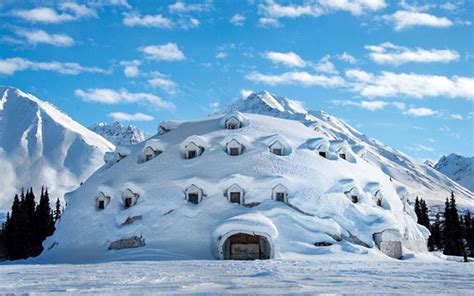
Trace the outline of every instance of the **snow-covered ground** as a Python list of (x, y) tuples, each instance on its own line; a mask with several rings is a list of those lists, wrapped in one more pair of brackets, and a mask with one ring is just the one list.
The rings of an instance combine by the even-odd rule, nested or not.
[(250, 294), (293, 294), (297, 293), (306, 294), (324, 293), (339, 294), (437, 294), (468, 295), (474, 293), (474, 263), (465, 263), (449, 262), (433, 259), (411, 259), (406, 261), (388, 260), (357, 260), (346, 258), (336, 259), (332, 257), (308, 261), (304, 260), (230, 261), (170, 261), (118, 262), (83, 265), (0, 265), (0, 293), (21, 293), (46, 294), (65, 292), (71, 293), (119, 294)]

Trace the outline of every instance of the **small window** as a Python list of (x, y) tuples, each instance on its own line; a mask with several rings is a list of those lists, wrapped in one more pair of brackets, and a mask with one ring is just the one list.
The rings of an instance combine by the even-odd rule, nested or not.
[(275, 195), (275, 197), (276, 201), (283, 202), (285, 202), (285, 193), (281, 192), (277, 192)]
[(188, 152), (188, 158), (191, 159), (197, 157), (197, 151), (195, 150), (191, 150), (189, 151)]
[(345, 153), (341, 153), (340, 155), (339, 153), (340, 158), (344, 160), (346, 160), (346, 154)]
[(240, 195), (242, 195), (238, 192), (231, 192), (230, 195), (230, 202), (235, 203), (241, 204), (240, 203)]
[(273, 150), (272, 148), (272, 153), (279, 156), (282, 156), (282, 149), (280, 148), (274, 148)]
[(376, 202), (377, 206), (381, 206), (380, 207), (382, 206), (382, 202), (380, 198), (376, 200), (378, 201)]
[(98, 208), (102, 210), (105, 209), (105, 201), (104, 200), (100, 200), (98, 204)]
[(326, 152), (320, 151), (319, 154), (321, 157), (327, 158), (327, 156)]
[(231, 156), (235, 156), (239, 155), (239, 149), (237, 148), (230, 148), (229, 153)]
[(146, 155), (145, 157), (146, 161), (150, 161), (152, 159), (152, 155)]
[(128, 208), (132, 206), (132, 199), (131, 197), (127, 197), (126, 199), (125, 197), (125, 208)]
[(358, 196), (354, 195), (353, 196), (352, 194), (351, 199), (353, 203), (358, 203)]
[(199, 203), (199, 194), (197, 193), (189, 193), (188, 196), (188, 200), (190, 203), (197, 204)]

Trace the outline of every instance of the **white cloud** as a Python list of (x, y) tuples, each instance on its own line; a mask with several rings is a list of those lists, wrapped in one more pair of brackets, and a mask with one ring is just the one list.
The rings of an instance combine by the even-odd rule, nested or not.
[(174, 25), (171, 19), (165, 17), (160, 14), (156, 15), (146, 15), (142, 16), (137, 13), (125, 13), (124, 16), (123, 23), (127, 26), (133, 27), (134, 26), (154, 27), (159, 28), (170, 28)]
[(462, 115), (455, 113), (456, 114), (451, 114), (449, 115), (451, 119), (458, 120), (463, 120), (463, 119)]
[(171, 13), (184, 13), (197, 12), (206, 11), (212, 9), (212, 2), (208, 0), (203, 3), (199, 3), (187, 4), (183, 1), (178, 1), (173, 4), (169, 5), (168, 8)]
[(200, 23), (201, 22), (197, 19), (192, 17), (180, 17), (179, 21), (178, 19), (178, 24), (182, 29), (186, 29), (195, 28), (199, 27)]
[(344, 80), (338, 76), (334, 76), (316, 75), (304, 71), (300, 72), (287, 72), (277, 75), (270, 75), (264, 74), (257, 72), (253, 72), (247, 75), (246, 79), (254, 82), (258, 82), (270, 85), (299, 85), (307, 87), (312, 86), (333, 87), (340, 86), (344, 86)]
[(317, 15), (317, 13), (314, 6), (308, 4), (302, 5), (296, 5), (290, 4), (286, 6), (279, 4), (272, 0), (268, 0), (260, 4), (258, 9), (260, 14), (273, 19), (284, 18), (284, 17), (289, 18), (295, 18), (303, 16), (313, 16)]
[(11, 75), (18, 71), (32, 70), (35, 71), (50, 71), (68, 75), (75, 75), (79, 74), (83, 72), (98, 73), (105, 73), (108, 71), (95, 67), (86, 67), (79, 65), (81, 64), (66, 62), (68, 63), (64, 63), (55, 61), (49, 62), (35, 62), (22, 58), (17, 57), (13, 58), (4, 59), (0, 60), (0, 74)]
[(282, 25), (278, 20), (273, 18), (262, 17), (260, 18), (259, 19), (259, 26), (266, 28), (277, 28), (282, 27)]
[(403, 114), (415, 117), (425, 117), (434, 116), (438, 114), (439, 114), (439, 112), (431, 109), (429, 108), (422, 107), (418, 108), (410, 108), (406, 111)]
[(254, 93), (254, 91), (249, 89), (241, 89), (240, 92), (240, 98), (245, 99), (253, 93)]
[(48, 44), (59, 47), (68, 47), (74, 45), (74, 39), (69, 36), (65, 34), (50, 34), (42, 30), (15, 29), (14, 32), (19, 36), (24, 37), (26, 41), (30, 44), (37, 45), (35, 44), (41, 43)]
[(398, 11), (391, 15), (386, 15), (382, 17), (389, 22), (394, 24), (395, 31), (399, 31), (417, 26), (426, 26), (431, 27), (442, 28), (449, 27), (453, 25), (452, 21), (445, 17), (438, 17), (427, 13), (412, 11)]
[(234, 25), (237, 26), (242, 26), (244, 25), (246, 20), (245, 16), (244, 16), (240, 14), (235, 14), (230, 20), (229, 22)]
[(164, 61), (179, 61), (185, 59), (184, 53), (179, 49), (175, 43), (169, 43), (161, 45), (153, 45), (145, 46), (139, 50), (146, 55), (150, 59), (159, 61), (163, 60)]
[(76, 96), (87, 102), (94, 102), (113, 105), (111, 104), (132, 103), (146, 103), (154, 106), (161, 109), (166, 109), (171, 110), (175, 108), (175, 106), (173, 103), (166, 101), (155, 95), (147, 93), (132, 93), (127, 90), (123, 88), (118, 91), (111, 89), (88, 89), (87, 90), (77, 89), (74, 92)]
[(129, 4), (127, 0), (89, 0), (88, 3), (89, 5), (94, 6), (101, 6), (99, 7), (106, 6), (122, 6), (128, 8), (132, 8), (130, 4)]
[(332, 62), (331, 63), (330, 58), (328, 55), (324, 57), (315, 65), (314, 66), (315, 70), (319, 71), (320, 72), (331, 74), (337, 74), (338, 72), (336, 68)]
[(357, 63), (357, 59), (351, 55), (345, 52), (337, 56), (339, 60), (345, 61), (346, 62), (350, 64), (355, 64)]
[(153, 87), (161, 88), (162, 89), (169, 94), (175, 94), (177, 90), (177, 84), (166, 76), (158, 72), (154, 72), (153, 75), (156, 76), (148, 80), (149, 85)]
[(353, 106), (361, 108), (368, 110), (372, 112), (379, 111), (385, 109), (385, 107), (389, 106), (393, 106), (397, 108), (398, 109), (402, 110), (405, 108), (405, 104), (401, 102), (397, 102), (375, 101), (363, 101), (357, 102), (359, 101), (343, 100), (334, 100), (330, 101), (335, 105), (340, 106)]
[(347, 11), (354, 15), (360, 15), (367, 12), (372, 11), (376, 11), (385, 8), (387, 5), (384, 0), (336, 0), (338, 1), (330, 0), (319, 0), (318, 2), (323, 11)]
[(228, 56), (226, 52), (221, 51), (216, 54), (216, 59), (223, 59), (227, 57)]
[(72, 2), (65, 2), (59, 5), (60, 12), (59, 12), (52, 8), (48, 7), (39, 7), (31, 9), (27, 9), (11, 10), (11, 15), (15, 16), (27, 21), (35, 23), (37, 22), (42, 23), (60, 23), (72, 21), (77, 20), (81, 18), (93, 17), (97, 17), (96, 11), (92, 8)]
[(422, 49), (420, 48), (412, 49), (396, 45), (386, 42), (379, 45), (372, 45), (364, 47), (370, 51), (369, 58), (378, 64), (388, 64), (397, 66), (403, 64), (411, 62), (420, 63), (429, 63), (436, 62), (447, 63), (453, 61), (459, 60), (459, 56), (458, 51), (446, 49), (442, 50), (434, 49)]
[(108, 114), (108, 116), (118, 121), (153, 121), (155, 117), (146, 114), (140, 113), (136, 113), (132, 114), (120, 112), (113, 112)]
[(383, 71), (380, 75), (376, 75), (359, 70), (354, 69), (346, 71), (346, 78), (353, 80), (351, 84), (352, 90), (357, 92), (364, 97), (379, 97), (404, 96), (418, 98), (443, 96), (451, 98), (462, 98), (474, 100), (474, 78), (457, 76), (450, 78), (445, 76), (429, 75), (423, 75), (411, 73), (396, 73)]
[(130, 61), (122, 61), (121, 60), (120, 65), (124, 66), (124, 73), (126, 77), (136, 77), (138, 76), (140, 72), (138, 67), (141, 63), (141, 61), (137, 60), (134, 60)]
[(272, 63), (276, 64), (280, 64), (284, 65), (288, 67), (303, 67), (307, 64), (306, 63), (300, 56), (293, 52), (285, 52), (287, 53), (280, 52), (268, 51), (264, 53), (264, 57), (269, 60), (273, 62)]

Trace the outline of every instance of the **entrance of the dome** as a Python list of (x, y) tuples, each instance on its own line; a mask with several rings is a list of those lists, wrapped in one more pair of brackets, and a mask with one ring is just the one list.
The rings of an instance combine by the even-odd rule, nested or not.
[(264, 236), (256, 235), (252, 235), (241, 233), (237, 233), (227, 238), (223, 246), (224, 250), (224, 259), (229, 260), (243, 260), (270, 259), (270, 251), (271, 246), (267, 240)]

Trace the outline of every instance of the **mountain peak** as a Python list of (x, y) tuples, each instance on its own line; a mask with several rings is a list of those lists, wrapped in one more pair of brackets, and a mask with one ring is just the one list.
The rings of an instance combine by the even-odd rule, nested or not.
[(118, 121), (114, 121), (109, 123), (102, 122), (95, 124), (90, 127), (91, 130), (99, 134), (114, 144), (120, 146), (129, 145), (133, 145), (143, 141), (146, 139), (146, 135), (143, 131), (132, 125), (124, 125)]

